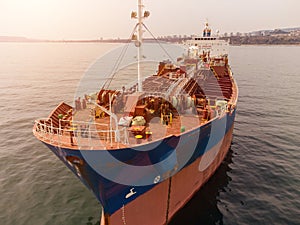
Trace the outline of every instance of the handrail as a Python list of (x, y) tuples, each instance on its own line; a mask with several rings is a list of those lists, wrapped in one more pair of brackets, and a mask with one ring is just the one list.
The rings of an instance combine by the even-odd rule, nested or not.
[[(116, 130), (110, 129), (98, 130), (96, 125), (109, 127), (107, 124), (93, 123), (81, 121), (72, 121), (73, 126), (76, 124), (79, 128), (72, 130), (70, 129), (53, 127), (53, 124), (49, 125), (44, 122), (51, 119), (48, 118), (46, 119), (41, 119), (35, 120), (34, 132), (36, 136), (42, 140), (51, 144), (55, 144), (60, 147), (64, 146), (69, 147), (72, 143), (71, 139), (75, 139), (77, 142), (77, 147), (80, 148), (84, 147), (86, 149), (106, 149), (106, 143), (110, 141), (114, 135), (114, 142), (112, 143), (119, 145), (120, 143), (124, 144), (128, 144), (128, 136), (126, 127)], [(84, 124), (89, 126), (83, 128), (79, 126)], [(122, 142), (121, 142), (120, 138), (122, 136)]]
[(48, 127), (47, 125), (48, 130), (50, 128), (51, 132), (53, 132), (53, 127), (54, 129), (53, 125), (53, 121), (52, 118), (40, 118), (39, 121), (44, 121), (44, 123), (40, 125), (43, 125), (44, 128), (46, 124), (45, 123), (45, 122), (50, 121), (50, 127)]

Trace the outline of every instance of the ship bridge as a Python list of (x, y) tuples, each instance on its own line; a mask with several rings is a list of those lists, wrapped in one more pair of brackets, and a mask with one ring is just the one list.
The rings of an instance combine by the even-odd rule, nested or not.
[(229, 42), (224, 40), (219, 39), (218, 35), (214, 36), (212, 36), (212, 32), (208, 25), (208, 23), (207, 22), (204, 29), (202, 35), (192, 35), (191, 39), (186, 41), (185, 44), (190, 47), (191, 46), (196, 46), (199, 50), (200, 53), (204, 52), (207, 53), (212, 57), (217, 57), (221, 56), (228, 55)]

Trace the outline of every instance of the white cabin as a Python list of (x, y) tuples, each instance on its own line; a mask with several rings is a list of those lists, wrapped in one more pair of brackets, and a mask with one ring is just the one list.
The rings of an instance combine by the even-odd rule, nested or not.
[(185, 44), (189, 46), (189, 47), (194, 46), (198, 47), (199, 53), (200, 53), (204, 52), (209, 54), (211, 58), (212, 57), (217, 57), (221, 56), (228, 55), (229, 43), (229, 41), (222, 40), (217, 36), (211, 36), (211, 30), (208, 25), (208, 23), (206, 23), (206, 25), (203, 31), (203, 35), (193, 35), (191, 39), (186, 41)]

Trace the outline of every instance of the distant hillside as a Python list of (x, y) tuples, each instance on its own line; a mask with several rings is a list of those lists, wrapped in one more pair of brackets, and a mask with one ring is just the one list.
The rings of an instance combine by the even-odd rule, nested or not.
[[(298, 28), (284, 28), (280, 29), (281, 30), (287, 32), (297, 31), (300, 30), (300, 27), (296, 27)], [(280, 30), (278, 29), (276, 29), (278, 30)]]
[[(265, 30), (255, 31), (247, 33), (241, 33), (237, 32), (236, 34), (230, 33), (231, 34), (225, 33), (221, 39), (230, 40), (230, 44), (235, 45), (256, 45), (260, 44), (269, 45), (300, 45), (300, 27), (296, 28), (286, 28), (270, 30)], [(129, 41), (126, 39), (115, 38), (113, 39), (101, 39), (103, 38), (92, 40), (41, 40), (23, 37), (11, 36), (0, 36), (0, 42), (44, 42), (67, 43), (87, 43), (91, 42), (106, 43), (126, 43)], [(162, 36), (157, 38), (158, 40), (163, 41), (174, 43), (180, 43), (185, 41), (191, 38), (191, 36), (185, 35), (170, 35), (168, 36)], [(148, 41), (155, 41), (151, 37)]]
[(230, 44), (235, 45), (262, 45), (260, 44), (267, 45), (300, 45), (300, 36), (233, 36), (229, 38), (230, 40)]
[(26, 38), (26, 37), (9, 36), (0, 36), (0, 42), (33, 42), (38, 41), (38, 40)]
[(266, 30), (256, 31), (244, 34), (233, 35), (229, 37), (228, 37), (230, 41), (230, 44), (237, 45), (248, 45), (246, 44), (255, 45), (259, 44), (270, 45), (300, 45), (300, 27), (298, 28), (287, 28), (270, 30)]

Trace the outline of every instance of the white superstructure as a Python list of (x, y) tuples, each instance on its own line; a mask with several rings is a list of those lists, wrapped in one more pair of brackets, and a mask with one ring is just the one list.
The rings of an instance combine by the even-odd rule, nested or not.
[(194, 46), (198, 47), (199, 51), (199, 53), (203, 53), (204, 52), (210, 55), (210, 57), (216, 57), (221, 56), (228, 55), (229, 41), (222, 40), (217, 36), (211, 36), (211, 30), (208, 25), (208, 23), (207, 22), (204, 29), (202, 35), (193, 35), (191, 39), (186, 41), (185, 44), (189, 46)]

